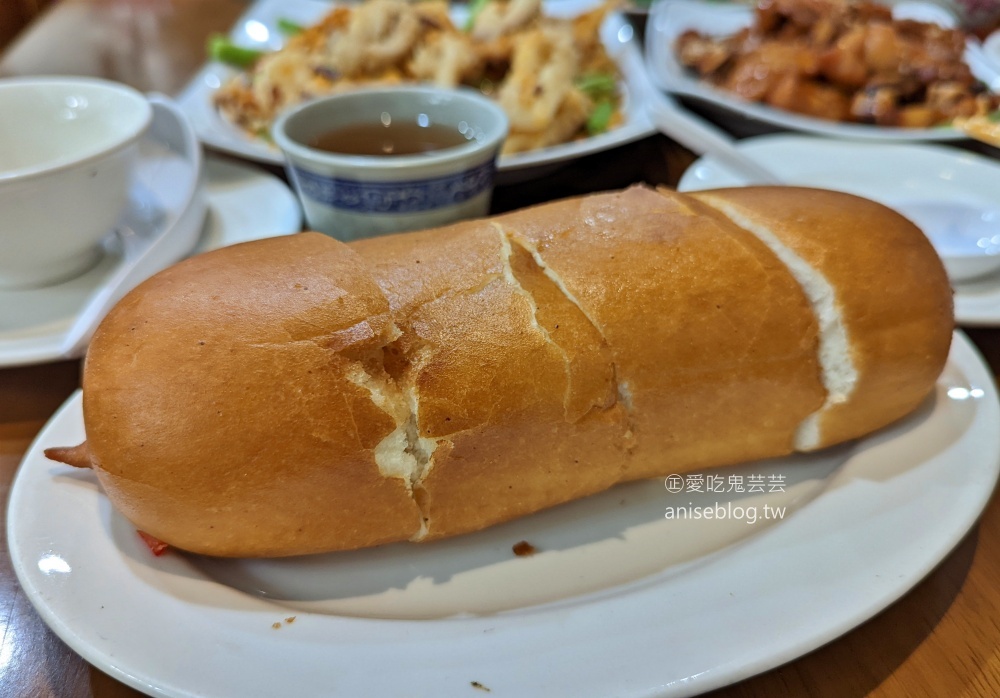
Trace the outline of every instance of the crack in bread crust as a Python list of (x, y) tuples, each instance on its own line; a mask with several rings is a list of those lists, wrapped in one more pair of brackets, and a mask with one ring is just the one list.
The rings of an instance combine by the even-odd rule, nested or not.
[[(604, 400), (595, 400), (590, 404), (568, 412), (570, 421), (577, 421), (594, 410), (605, 410), (617, 403), (623, 407), (628, 421), (624, 431), (626, 450), (630, 450), (634, 444), (634, 426), (631, 421), (631, 403), (627, 400), (622, 403), (620, 396), (629, 394), (626, 383), (618, 381), (618, 368), (614, 361), (613, 355), (603, 330), (595, 320), (592, 314), (568, 288), (560, 276), (549, 266), (536, 246), (513, 229), (499, 222), (494, 222), (495, 227), (506, 237), (520, 262), (519, 266), (522, 270), (529, 266), (535, 278), (540, 274), (559, 293), (559, 299), (553, 299), (553, 304), (568, 304), (572, 309), (562, 316), (567, 317), (577, 313), (596, 335), (589, 340), (599, 344), (611, 389)], [(575, 331), (577, 336), (570, 339), (579, 339), (579, 335), (586, 330), (578, 327)], [(573, 362), (566, 353), (572, 367)], [(518, 268), (513, 271), (518, 276)]]
[(820, 329), (820, 339), (817, 357), (822, 371), (821, 376), (827, 395), (822, 406), (803, 420), (796, 431), (795, 448), (800, 451), (814, 450), (822, 441), (821, 423), (824, 416), (830, 409), (849, 400), (857, 385), (858, 373), (851, 351), (852, 344), (840, 310), (840, 305), (834, 287), (822, 273), (781, 241), (777, 235), (765, 226), (752, 220), (735, 207), (709, 194), (700, 196), (699, 200), (763, 242), (787, 268), (799, 284), (809, 300)]
[(595, 319), (566, 286), (561, 277), (553, 271), (551, 267), (547, 264), (538, 249), (533, 243), (498, 223), (494, 223), (499, 229), (503, 230), (510, 242), (520, 247), (530, 254), (535, 263), (563, 294), (569, 302), (576, 306), (605, 342), (607, 341), (604, 331)]
[[(426, 500), (419, 495), (423, 480), (433, 467), (433, 457), (440, 440), (421, 437), (417, 426), (419, 418), (419, 400), (416, 388), (412, 383), (402, 384), (385, 369), (385, 347), (372, 354), (367, 367), (361, 362), (353, 363), (345, 373), (348, 380), (368, 391), (372, 401), (377, 407), (393, 419), (396, 428), (373, 447), (373, 457), (383, 476), (400, 479), (422, 515), (420, 529), (410, 538), (414, 541), (419, 541), (427, 534), (429, 519), (425, 510)], [(419, 363), (420, 352), (415, 352), (415, 356), (407, 357), (410, 362)]]
[(560, 353), (563, 359), (566, 378), (566, 385), (563, 397), (563, 403), (564, 413), (568, 413), (570, 400), (572, 392), (572, 374), (569, 355), (561, 345), (555, 341), (546, 327), (539, 323), (538, 318), (539, 307), (532, 293), (526, 289), (512, 268), (512, 261), (513, 251), (510, 239), (501, 226), (492, 223), (499, 237), (500, 243), (500, 257), (503, 268), (503, 278), (514, 289), (515, 293), (525, 299), (529, 306), (532, 325), (545, 339), (552, 346)]

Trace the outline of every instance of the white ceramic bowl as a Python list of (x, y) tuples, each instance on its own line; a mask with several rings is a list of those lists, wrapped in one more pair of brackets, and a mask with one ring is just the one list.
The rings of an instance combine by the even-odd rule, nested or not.
[(112, 231), (127, 201), (130, 174), (138, 153), (138, 140), (151, 122), (152, 110), (144, 95), (123, 85), (94, 79), (46, 77), (0, 80), (0, 233), (0, 288), (20, 288), (45, 285), (69, 278), (87, 269), (100, 257), (100, 241)]
[[(496, 103), (469, 89), (451, 90), (426, 86), (399, 86), (348, 92), (312, 101), (282, 116), (273, 127), (274, 139), (285, 155), (289, 177), (299, 194), (308, 224), (311, 228), (345, 240), (392, 232), (425, 228), (488, 214), (497, 156), (508, 131), (508, 118)], [(387, 121), (446, 126), (466, 135), (468, 140), (460, 145), (413, 155), (341, 155), (309, 146), (318, 136), (335, 128)]]

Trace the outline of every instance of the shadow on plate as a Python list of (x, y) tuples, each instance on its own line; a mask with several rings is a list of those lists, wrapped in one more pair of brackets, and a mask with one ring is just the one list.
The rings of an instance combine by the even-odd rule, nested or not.
[[(106, 497), (100, 496), (99, 512), (108, 535), (138, 577), (168, 593), (193, 603), (259, 607), (262, 602), (302, 612), (377, 618), (436, 618), (518, 612), (544, 606), (584, 603), (686, 573), (715, 560), (721, 552), (766, 533), (767, 529), (786, 520), (824, 491), (837, 489), (856, 479), (881, 483), (901, 476), (947, 449), (968, 428), (975, 412), (973, 400), (957, 400), (956, 386), (965, 384), (959, 374), (947, 373), (938, 390), (915, 414), (864, 440), (815, 453), (707, 471), (698, 479), (683, 475), (683, 486), (668, 492), (664, 479), (636, 482), (472, 534), (424, 544), (399, 543), (363, 550), (278, 559), (222, 559), (179, 553), (154, 558), (126, 519), (114, 512)], [(95, 490), (99, 487), (92, 472), (54, 469), (56, 478)], [(512, 548), (524, 540), (538, 551), (530, 556), (517, 556)], [(242, 593), (204, 593), (209, 586)]]
[[(111, 510), (102, 496), (102, 513), (108, 533), (138, 576), (174, 595), (190, 595), (189, 602), (203, 602), (188, 584), (177, 584), (176, 576), (213, 582), (262, 600), (302, 612), (381, 618), (436, 618), (518, 611), (543, 605), (585, 602), (597, 595), (617, 594), (707, 562), (721, 550), (762, 533), (814, 498), (855, 449), (851, 444), (816, 454), (709, 471), (702, 482), (715, 477), (716, 488), (741, 480), (744, 491), (692, 491), (668, 492), (663, 480), (635, 482), (476, 533), (424, 544), (399, 543), (364, 550), (278, 559), (220, 559), (179, 553), (154, 558), (139, 540), (132, 525)], [(538, 551), (522, 558), (512, 548), (523, 540)], [(753, 475), (764, 491), (752, 491), (746, 484)]]

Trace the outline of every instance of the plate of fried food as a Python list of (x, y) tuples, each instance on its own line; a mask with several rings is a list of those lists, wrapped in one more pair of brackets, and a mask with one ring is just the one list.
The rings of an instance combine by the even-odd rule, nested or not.
[(656, 3), (652, 11), (646, 37), (647, 64), (653, 81), (662, 89), (771, 126), (844, 138), (916, 141), (942, 141), (966, 138), (961, 123), (994, 119), (1000, 104), (1000, 73), (984, 60), (979, 40), (954, 27), (954, 18), (938, 5), (906, 1), (889, 6), (864, 0), (758, 0), (753, 5), (682, 0)]
[(270, 139), (270, 126), (280, 113), (307, 100), (332, 93), (405, 82), (421, 82), (477, 89), (501, 102), (512, 128), (498, 165), (500, 173), (525, 172), (630, 142), (654, 132), (643, 108), (646, 82), (642, 57), (631, 25), (607, 3), (581, 0), (479, 0), (463, 6), (440, 1), (370, 0), (349, 5), (319, 0), (261, 0), (251, 6), (227, 37), (215, 36), (208, 47), (212, 60), (199, 72), (178, 99), (205, 145), (258, 161), (281, 165), (283, 156)]

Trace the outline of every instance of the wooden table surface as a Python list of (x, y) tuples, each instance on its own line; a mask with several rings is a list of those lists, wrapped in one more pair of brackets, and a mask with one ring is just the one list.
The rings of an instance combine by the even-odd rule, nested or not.
[[(833, 698), (905, 696), (1000, 696), (1000, 509), (994, 499), (979, 524), (930, 576), (889, 609), (836, 641), (792, 663), (712, 694), (716, 698), (783, 696), (817, 696)], [(143, 90), (176, 93), (203, 61), (205, 38), (210, 32), (227, 29), (247, 5), (237, 0), (63, 0), (26, 30), (0, 59), (0, 75), (65, 74), (98, 75), (126, 82)], [(141, 695), (86, 664), (47, 629), (19, 589), (5, 546), (0, 553), (0, 697), (120, 697)], [(675, 183), (692, 156), (665, 138), (653, 137), (627, 147), (580, 161), (536, 183), (497, 189), (494, 206), (499, 210), (580, 192), (624, 186), (632, 182)], [(0, 495), (4, 504), (20, 459), (36, 433), (62, 401), (79, 385), (79, 367), (76, 361), (0, 370)], [(1000, 330), (968, 330), (995, 373), (1000, 369)]]

